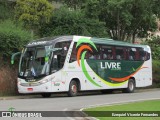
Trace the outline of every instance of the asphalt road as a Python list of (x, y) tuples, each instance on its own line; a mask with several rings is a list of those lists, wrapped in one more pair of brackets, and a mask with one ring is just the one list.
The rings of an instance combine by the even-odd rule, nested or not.
[[(82, 108), (90, 107), (100, 105), (104, 105), (127, 102), (132, 102), (141, 100), (156, 99), (160, 99), (160, 89), (152, 90), (147, 90), (146, 88), (145, 92), (143, 89), (143, 91), (139, 90), (134, 93), (128, 94), (121, 93), (105, 94), (98, 94), (86, 95), (74, 97), (68, 97), (64, 95), (60, 96), (59, 95), (55, 96), (53, 96), (50, 98), (41, 98), (41, 96), (35, 98), (23, 99), (2, 100), (0, 100), (0, 111), (9, 111), (7, 110), (11, 107), (15, 108), (15, 111), (62, 111), (65, 113), (62, 115), (66, 116), (65, 111), (71, 111), (78, 110)], [(61, 118), (41, 118), (44, 119), (64, 119), (62, 120), (70, 119), (74, 119), (76, 118), (67, 117), (63, 117)]]

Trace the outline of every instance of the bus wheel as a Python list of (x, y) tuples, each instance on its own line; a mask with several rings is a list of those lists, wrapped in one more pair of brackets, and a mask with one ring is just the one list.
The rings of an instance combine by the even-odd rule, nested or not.
[(69, 87), (68, 96), (72, 97), (77, 96), (78, 90), (78, 86), (76, 81), (72, 80), (70, 83)]
[(49, 98), (51, 95), (51, 93), (43, 93), (41, 94), (43, 98)]
[(135, 83), (133, 79), (130, 79), (128, 82), (128, 87), (123, 90), (123, 92), (128, 93), (133, 93), (135, 89)]

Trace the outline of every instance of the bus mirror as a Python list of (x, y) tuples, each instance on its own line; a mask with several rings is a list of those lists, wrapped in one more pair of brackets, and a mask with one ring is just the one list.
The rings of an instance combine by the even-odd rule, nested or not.
[(47, 55), (45, 58), (45, 62), (48, 62), (49, 58)]
[(22, 53), (20, 52), (16, 52), (18, 53), (14, 53), (11, 57), (11, 63), (13, 66), (14, 62), (15, 56), (20, 55)]

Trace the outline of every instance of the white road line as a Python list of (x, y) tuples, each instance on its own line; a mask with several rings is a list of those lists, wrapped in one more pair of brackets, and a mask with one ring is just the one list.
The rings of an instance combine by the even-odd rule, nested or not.
[(66, 111), (68, 111), (68, 109), (67, 108), (63, 109), (64, 113), (64, 115), (65, 115), (67, 119), (72, 120), (76, 120), (71, 117), (68, 117), (68, 114), (67, 116)]

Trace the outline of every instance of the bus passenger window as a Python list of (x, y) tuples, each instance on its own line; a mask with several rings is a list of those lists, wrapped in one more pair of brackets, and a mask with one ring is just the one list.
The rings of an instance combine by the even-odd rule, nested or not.
[(146, 60), (149, 60), (150, 58), (150, 53), (146, 52)]
[(146, 54), (144, 50), (145, 49), (140, 48), (139, 51), (139, 60), (143, 61), (147, 58), (145, 58)]
[(93, 53), (89, 52), (88, 51), (89, 55), (88, 54), (89, 58), (90, 59), (96, 59), (96, 57)]
[(111, 60), (113, 59), (113, 54), (112, 47), (110, 46), (102, 46), (102, 59)]
[(107, 59), (107, 54), (103, 53), (103, 59)]
[(76, 61), (76, 55), (77, 51), (76, 47), (76, 43), (74, 43), (72, 50), (71, 56), (69, 61), (70, 63)]
[(116, 49), (116, 59), (119, 60), (124, 60), (125, 58), (124, 50), (123, 47), (118, 47), (114, 48)]
[(58, 67), (59, 68), (61, 69), (64, 65), (65, 60), (68, 52), (68, 50), (70, 46), (71, 42), (70, 41), (64, 42), (66, 41), (62, 42), (59, 42), (55, 44), (55, 48), (62, 48), (62, 50), (56, 51), (52, 53), (55, 55), (57, 55)]
[(94, 51), (95, 55), (95, 59), (100, 60), (101, 58), (101, 45), (95, 45), (97, 46), (97, 50), (99, 51)]
[(136, 59), (136, 55), (137, 49), (136, 48), (128, 48), (129, 56), (129, 60), (136, 60), (135, 57)]

